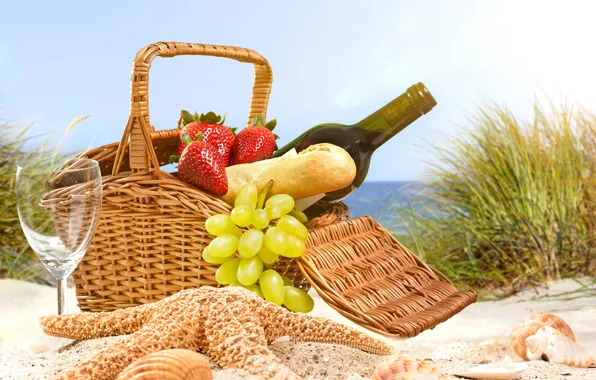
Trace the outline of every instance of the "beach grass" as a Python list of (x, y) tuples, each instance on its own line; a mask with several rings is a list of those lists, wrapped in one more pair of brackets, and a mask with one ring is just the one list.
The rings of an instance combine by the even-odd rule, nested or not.
[[(49, 274), (38, 261), (34, 253), (31, 249), (21, 229), (18, 216), (14, 191), (16, 167), (18, 163), (26, 163), (30, 166), (47, 166), (49, 162), (63, 158), (56, 150), (49, 147), (51, 141), (49, 136), (28, 136), (33, 125), (18, 126), (6, 121), (0, 120), (0, 278), (10, 278), (43, 283), (48, 282)], [(27, 143), (33, 143), (34, 147), (26, 147)]]
[(596, 270), (596, 117), (580, 106), (563, 102), (560, 106), (549, 102), (546, 108), (536, 99), (533, 110), (533, 119), (526, 122), (518, 119), (508, 108), (492, 103), (478, 107), (458, 136), (445, 145), (430, 148), (437, 160), (423, 178), (427, 185), (415, 200), (392, 205), (401, 231), (395, 233), (398, 239), (428, 263), (447, 275), (457, 286), (474, 288), (485, 294), (491, 294), (497, 289), (504, 295), (554, 279), (592, 275)]

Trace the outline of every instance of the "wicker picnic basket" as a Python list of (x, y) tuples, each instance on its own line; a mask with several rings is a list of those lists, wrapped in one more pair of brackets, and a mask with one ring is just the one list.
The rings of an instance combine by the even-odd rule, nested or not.
[[(231, 207), (223, 201), (179, 180), (175, 175), (161, 171), (160, 166), (168, 164), (170, 155), (176, 153), (179, 129), (155, 131), (149, 120), (148, 105), (148, 72), (154, 57), (173, 57), (179, 55), (201, 55), (223, 57), (254, 64), (255, 77), (248, 121), (255, 115), (266, 113), (272, 82), (272, 72), (267, 60), (254, 51), (236, 47), (183, 43), (161, 42), (147, 46), (138, 52), (133, 62), (130, 115), (121, 141), (86, 152), (83, 156), (98, 161), (101, 166), (103, 187), (101, 218), (89, 249), (73, 274), (80, 309), (84, 311), (106, 311), (154, 302), (184, 289), (205, 286), (218, 286), (214, 275), (217, 267), (202, 260), (202, 252), (212, 239), (205, 229), (205, 220), (211, 215), (231, 212)], [(320, 202), (307, 210), (309, 235), (306, 254), (296, 260), (283, 259), (274, 267), (277, 271), (291, 278), (295, 285), (307, 290), (312, 286), (326, 302), (343, 315), (362, 326), (378, 333), (390, 336), (413, 336), (446, 320), (477, 300), (473, 291), (458, 291), (445, 276), (424, 263), (369, 217), (349, 219), (346, 204)], [(69, 190), (62, 189), (54, 194), (61, 199), (46, 200), (55, 204), (69, 197)]]
[[(205, 220), (211, 215), (230, 212), (231, 208), (228, 204), (181, 181), (174, 175), (160, 170), (160, 166), (168, 164), (170, 155), (176, 152), (178, 129), (155, 131), (149, 120), (148, 83), (151, 62), (156, 57), (172, 57), (180, 55), (201, 55), (222, 57), (253, 64), (255, 72), (248, 122), (257, 114), (266, 114), (272, 82), (272, 70), (266, 59), (254, 51), (237, 47), (171, 42), (159, 42), (141, 49), (134, 59), (131, 77), (131, 102), (130, 115), (120, 142), (103, 146), (85, 153), (85, 157), (98, 161), (102, 170), (103, 194), (101, 217), (90, 248), (73, 274), (80, 309), (84, 311), (104, 311), (154, 302), (183, 289), (207, 285), (218, 286), (214, 276), (217, 266), (203, 261), (200, 254), (213, 238), (204, 229)], [(298, 268), (295, 260), (282, 259), (275, 269), (293, 279), (295, 285), (307, 290), (311, 287)], [(328, 217), (323, 220), (334, 220)]]

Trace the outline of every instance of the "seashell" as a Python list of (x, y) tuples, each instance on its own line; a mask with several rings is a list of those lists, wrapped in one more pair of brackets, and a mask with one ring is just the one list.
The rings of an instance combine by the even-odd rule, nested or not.
[(537, 360), (541, 359), (553, 363), (565, 364), (570, 366), (586, 368), (591, 367), (596, 367), (596, 360), (582, 347), (561, 332), (549, 326), (543, 326), (533, 335), (526, 339), (527, 355), (530, 360)]
[(575, 336), (570, 326), (561, 318), (553, 314), (540, 312), (541, 313), (534, 313), (529, 315), (525, 320), (530, 320), (540, 322), (555, 329), (559, 331), (572, 340), (576, 341)]
[(511, 340), (511, 344), (516, 354), (525, 360), (529, 360), (526, 354), (526, 338), (535, 334), (537, 330), (544, 326), (548, 326), (558, 330), (575, 342), (575, 337), (571, 329), (567, 323), (560, 318), (552, 314), (546, 313), (534, 313), (525, 318), (512, 332)]
[(433, 361), (442, 360), (466, 360), (475, 363), (483, 363), (488, 361), (484, 350), (478, 344), (467, 342), (455, 342), (440, 347), (431, 354), (431, 358)]
[(467, 372), (455, 373), (453, 374), (457, 376), (475, 379), (487, 379), (504, 380), (517, 379), (521, 373), (523, 373), (528, 367), (528, 363), (514, 363), (510, 357), (506, 356), (502, 362), (481, 365), (469, 368)]
[(446, 376), (438, 371), (434, 366), (422, 360), (408, 357), (406, 356), (399, 356), (383, 362), (374, 370), (371, 380), (446, 380)]
[(506, 351), (506, 348), (499, 339), (492, 339), (479, 342), (478, 345), (484, 352), (487, 358), (495, 355), (499, 357)]
[(180, 349), (170, 349), (156, 352), (147, 355), (139, 359), (132, 363), (120, 373), (117, 380), (158, 380), (162, 379), (173, 380), (213, 380), (212, 371), (208, 359), (203, 355), (192, 350)]

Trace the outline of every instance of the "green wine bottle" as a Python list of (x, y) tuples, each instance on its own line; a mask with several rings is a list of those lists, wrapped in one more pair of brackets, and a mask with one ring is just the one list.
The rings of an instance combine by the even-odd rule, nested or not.
[(362, 184), (368, 172), (371, 157), (375, 150), (424, 114), (428, 113), (437, 103), (422, 82), (410, 87), (401, 95), (364, 119), (353, 125), (345, 125), (333, 123), (320, 124), (310, 129), (274, 153), (273, 157), (281, 156), (293, 148), (299, 152), (314, 144), (323, 143), (330, 143), (343, 148), (349, 153), (356, 163), (357, 173), (353, 183), (345, 188), (326, 194), (324, 199), (331, 202), (342, 200)]

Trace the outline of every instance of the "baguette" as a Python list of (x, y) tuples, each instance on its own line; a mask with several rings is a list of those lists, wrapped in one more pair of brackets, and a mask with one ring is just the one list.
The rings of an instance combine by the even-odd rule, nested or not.
[(296, 200), (341, 189), (351, 184), (356, 176), (356, 166), (353, 159), (344, 149), (328, 143), (314, 144), (296, 155), (287, 155), (276, 158), (245, 164), (234, 165), (226, 168), (226, 172), (228, 180), (228, 192), (220, 198), (232, 206), (239, 189), (246, 183), (253, 183), (260, 191), (272, 178), (274, 182), (268, 195), (283, 194), (288, 194)]

